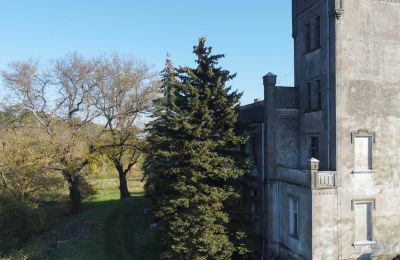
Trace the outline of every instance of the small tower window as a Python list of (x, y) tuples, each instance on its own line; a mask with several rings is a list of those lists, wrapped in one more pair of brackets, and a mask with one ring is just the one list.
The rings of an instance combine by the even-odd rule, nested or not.
[(311, 50), (311, 27), (310, 23), (309, 23), (305, 25), (305, 52), (310, 52)]
[(306, 85), (306, 112), (309, 112), (318, 111), (322, 109), (322, 90), (321, 81), (319, 78), (317, 81), (316, 79), (314, 85), (311, 84), (311, 82), (307, 82)]
[(319, 137), (317, 136), (312, 136), (311, 139), (310, 149), (311, 151), (311, 157), (317, 159), (319, 158)]
[(321, 44), (321, 18), (319, 17), (318, 16), (315, 20), (315, 48), (320, 48)]
[(311, 88), (311, 84), (312, 83), (308, 82), (306, 84), (307, 97), (306, 95), (306, 111), (311, 111), (312, 107), (312, 97), (311, 92), (312, 94)]
[(258, 164), (258, 140), (257, 135), (253, 134), (251, 137), (251, 153), (253, 162), (256, 167)]
[(297, 238), (299, 234), (298, 226), (299, 216), (299, 200), (293, 197), (289, 197), (289, 234), (292, 236)]
[(322, 99), (321, 84), (321, 80), (316, 80), (316, 86), (317, 102), (317, 110), (321, 110), (322, 108)]

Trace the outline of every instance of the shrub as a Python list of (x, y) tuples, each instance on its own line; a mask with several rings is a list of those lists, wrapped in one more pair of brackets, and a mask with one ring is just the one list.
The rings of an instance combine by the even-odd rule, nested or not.
[(32, 205), (18, 200), (12, 195), (4, 193), (0, 193), (0, 255), (8, 252), (13, 249), (14, 249), (35, 232), (37, 232), (43, 225), (43, 218), (40, 211)]

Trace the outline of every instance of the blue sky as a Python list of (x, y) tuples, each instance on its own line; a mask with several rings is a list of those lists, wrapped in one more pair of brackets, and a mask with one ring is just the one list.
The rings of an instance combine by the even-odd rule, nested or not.
[[(15, 60), (38, 59), (43, 62), (51, 58), (58, 58), (75, 51), (87, 57), (117, 52), (123, 54), (135, 56), (153, 66), (155, 70), (162, 70), (167, 53), (171, 53), (175, 65), (194, 65), (194, 56), (191, 49), (201, 35), (206, 36), (208, 45), (213, 47), (214, 52), (228, 55), (221, 63), (224, 68), (237, 73), (237, 78), (232, 82), (233, 88), (244, 92), (242, 104), (252, 103), (253, 98), (263, 98), (262, 76), (270, 71), (278, 75), (278, 85), (293, 85), (293, 42), (291, 36), (291, 0), (204, 0), (200, 1), (188, 0), (67, 0), (0, 0), (0, 70), (6, 69), (8, 64)], [(0, 93), (4, 93), (4, 88), (0, 82)]]

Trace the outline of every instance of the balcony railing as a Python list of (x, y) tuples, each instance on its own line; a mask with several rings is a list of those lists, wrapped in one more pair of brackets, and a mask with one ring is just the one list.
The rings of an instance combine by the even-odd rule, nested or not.
[(314, 189), (332, 189), (337, 187), (336, 172), (334, 171), (319, 171), (319, 160), (312, 158), (310, 161), (311, 168), (310, 174), (311, 172), (311, 188)]
[(291, 183), (298, 184), (304, 186), (309, 186), (309, 171), (304, 171), (296, 169), (292, 169), (283, 167), (277, 167), (277, 179)]
[(276, 177), (278, 180), (299, 185), (306, 187), (310, 187), (313, 189), (335, 189), (337, 186), (337, 176), (336, 178), (337, 173), (334, 171), (319, 171), (319, 161), (315, 159), (311, 159), (311, 170), (304, 170), (294, 169), (282, 167), (276, 167)]
[(321, 172), (316, 172), (315, 184), (315, 188), (318, 189), (328, 189), (335, 188), (336, 186), (336, 172), (331, 172), (319, 171)]

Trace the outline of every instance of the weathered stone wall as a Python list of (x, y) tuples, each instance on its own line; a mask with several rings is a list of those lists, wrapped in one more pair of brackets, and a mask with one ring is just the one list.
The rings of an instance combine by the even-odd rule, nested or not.
[[(326, 170), (335, 170), (335, 115), (334, 84), (335, 86), (334, 73), (334, 23), (335, 17), (331, 15), (334, 9), (333, 0), (315, 1), (306, 1), (302, 4), (296, 0), (293, 0), (293, 8), (298, 10), (293, 12), (293, 26), (295, 26), (294, 45), (295, 84), (299, 91), (299, 106), (300, 110), (299, 131), (299, 167), (306, 170), (309, 166), (310, 150), (309, 140), (311, 135), (318, 136), (320, 141), (319, 149), (320, 153), (318, 158), (321, 163), (320, 168)], [(307, 111), (307, 105), (308, 96), (307, 85), (308, 81), (314, 88), (316, 80), (320, 80), (321, 84), (321, 110), (317, 111)], [(315, 39), (316, 35), (315, 30), (316, 25), (315, 21), (317, 17), (320, 17), (320, 32), (321, 46), (316, 46)], [(310, 50), (306, 51), (306, 24), (309, 24), (311, 32), (310, 39)], [(307, 9), (300, 8), (305, 5)], [(315, 100), (315, 94), (311, 97)]]
[[(336, 171), (336, 137), (335, 133), (336, 128), (335, 77), (335, 17), (334, 13), (336, 0), (315, 1), (301, 2), (294, 0), (293, 5), (293, 20), (293, 30), (295, 59), (295, 83), (299, 90), (299, 138), (298, 169), (309, 169), (311, 154), (311, 136), (317, 136), (319, 140), (319, 166), (321, 171)], [(310, 191), (310, 207), (302, 210), (310, 212), (310, 224), (307, 231), (312, 235), (309, 249), (313, 259), (321, 260), (338, 259), (338, 239), (337, 226), (338, 222), (337, 207), (337, 195), (336, 186), (331, 189), (317, 189)], [(314, 87), (317, 79), (321, 81), (321, 110), (307, 110), (307, 101), (310, 97), (307, 88), (307, 83)], [(321, 45), (316, 47), (315, 40), (315, 19), (320, 16), (320, 33)], [(306, 23), (311, 25), (311, 49), (306, 51)], [(315, 93), (311, 97), (315, 103)]]
[(296, 10), (298, 14), (303, 12), (309, 8), (317, 2), (320, 0), (296, 0), (297, 7)]
[(284, 166), (290, 168), (297, 168), (298, 164), (298, 124), (298, 119), (299, 113), (298, 109), (275, 109), (275, 143), (276, 165), (279, 166)]
[[(267, 210), (267, 241), (268, 255), (264, 255), (268, 260), (268, 257), (280, 255), (296, 259), (310, 259), (311, 255), (311, 234), (310, 230), (311, 222), (311, 201), (309, 185), (309, 173), (298, 170), (298, 142), (299, 138), (298, 133), (299, 126), (298, 89), (291, 87), (279, 87), (274, 85), (276, 81), (273, 74), (269, 73), (264, 78), (265, 104), (264, 110), (265, 134), (265, 165), (267, 189), (267, 198), (266, 202)], [(289, 232), (289, 211), (288, 198), (291, 197), (296, 198), (299, 202), (299, 237), (291, 236)]]
[[(270, 227), (269, 242), (270, 251), (275, 255), (286, 256), (291, 258), (289, 259), (311, 259), (311, 234), (310, 230), (311, 222), (311, 194), (309, 188), (301, 185), (292, 184), (284, 181), (275, 181), (277, 182), (272, 182), (268, 185), (269, 195), (268, 199), (270, 203), (269, 206), (269, 214), (270, 218), (268, 223)], [(289, 206), (288, 202), (290, 196), (297, 198), (299, 202), (299, 206), (301, 210), (299, 210), (299, 237), (294, 237), (289, 234)]]
[[(344, 13), (337, 22), (336, 48), (337, 52), (337, 87), (336, 91), (337, 103), (337, 168), (340, 177), (339, 200), (338, 208), (340, 220), (339, 225), (339, 259), (354, 259), (363, 255), (373, 254), (380, 255), (389, 255), (400, 251), (400, 100), (400, 1), (368, 0), (343, 0)], [(358, 200), (370, 200), (375, 204), (372, 213), (373, 233), (372, 237), (376, 244), (371, 246), (353, 246), (355, 239), (355, 214), (351, 203)], [(354, 169), (354, 143), (352, 143), (351, 134), (360, 130), (367, 131), (375, 137), (372, 146), (372, 171), (368, 173), (351, 173)]]
[[(295, 43), (295, 89), (276, 87), (273, 73), (264, 77), (265, 102), (245, 107), (248, 114), (244, 121), (263, 123), (264, 143), (257, 148), (264, 151), (264, 170), (266, 181), (265, 200), (260, 202), (267, 210), (266, 227), (269, 255), (287, 256), (292, 259), (361, 259), (372, 257), (386, 259), (400, 251), (400, 140), (400, 0), (341, 0), (307, 1), (293, 0), (293, 35)], [(359, 201), (366, 201), (372, 204), (372, 240), (367, 243), (356, 243), (355, 207)], [(359, 133), (370, 135), (372, 139), (372, 170), (355, 172), (355, 145), (352, 138)], [(303, 170), (310, 170), (310, 136), (320, 136), (319, 152), (320, 171), (319, 187), (308, 185), (310, 180), (306, 178)], [(305, 52), (304, 25), (315, 20), (317, 16), (321, 17), (321, 47)], [(322, 110), (307, 112), (306, 105), (307, 96), (306, 82), (318, 80), (322, 83)], [(298, 238), (291, 237), (288, 231), (288, 200), (289, 196), (298, 198), (300, 204), (299, 217), (301, 221)], [(265, 104), (261, 113), (257, 105)]]
[(264, 121), (264, 101), (258, 101), (247, 105), (241, 106), (239, 112), (239, 120), (242, 122), (246, 124), (257, 123), (263, 123)]
[(290, 87), (275, 87), (274, 90), (274, 104), (275, 108), (292, 109), (297, 109), (298, 107), (298, 100), (299, 102), (298, 95), (298, 88)]
[(337, 227), (337, 193), (336, 189), (324, 189), (320, 190), (312, 190), (312, 195), (312, 259), (319, 260), (334, 260), (338, 259)]
[(253, 162), (253, 167), (251, 167), (249, 174), (244, 180), (248, 186), (250, 195), (252, 196), (252, 203), (251, 207), (253, 215), (252, 218), (255, 232), (259, 237), (260, 244), (262, 242), (263, 238), (265, 211), (265, 195), (263, 179), (263, 136), (262, 132), (263, 128), (263, 116), (264, 108), (263, 101), (257, 101), (257, 102), (240, 107), (239, 118), (241, 122), (247, 124), (247, 128), (244, 133), (249, 139), (245, 149), (248, 159)]

